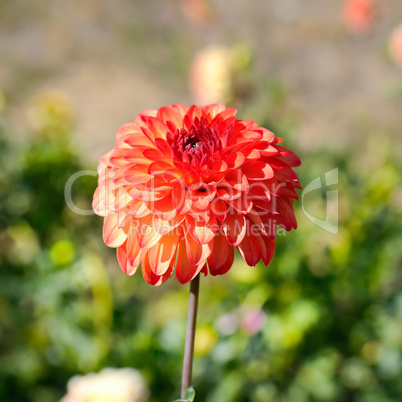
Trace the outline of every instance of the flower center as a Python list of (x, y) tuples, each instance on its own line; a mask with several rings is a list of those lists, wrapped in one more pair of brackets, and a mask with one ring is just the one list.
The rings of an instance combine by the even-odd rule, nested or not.
[(219, 152), (221, 151), (222, 147), (217, 131), (217, 129), (212, 129), (210, 128), (206, 119), (201, 123), (198, 118), (195, 118), (194, 123), (190, 126), (188, 130), (184, 129), (178, 129), (173, 133), (167, 133), (167, 140), (171, 148), (173, 161), (175, 165), (179, 165), (187, 170), (191, 170), (203, 167), (203, 166), (210, 167), (211, 163), (215, 161), (217, 157), (220, 157)]

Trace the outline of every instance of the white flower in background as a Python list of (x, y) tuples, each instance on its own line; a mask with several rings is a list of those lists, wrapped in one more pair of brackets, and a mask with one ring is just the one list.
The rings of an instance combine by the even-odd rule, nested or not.
[(130, 368), (117, 369), (111, 368), (106, 368), (98, 373), (92, 373), (82, 376), (75, 376), (70, 379), (67, 386), (67, 395), (62, 398), (61, 402), (144, 402), (148, 400), (148, 391), (143, 378), (138, 371)]

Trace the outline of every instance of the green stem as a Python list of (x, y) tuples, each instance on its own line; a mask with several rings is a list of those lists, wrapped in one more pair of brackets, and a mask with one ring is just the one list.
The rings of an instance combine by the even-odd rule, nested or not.
[(190, 292), (189, 299), (188, 316), (186, 336), (184, 355), (182, 377), (181, 398), (185, 398), (186, 391), (192, 384), (192, 371), (194, 348), (196, 325), (198, 302), (199, 291), (200, 275), (198, 275), (190, 282)]

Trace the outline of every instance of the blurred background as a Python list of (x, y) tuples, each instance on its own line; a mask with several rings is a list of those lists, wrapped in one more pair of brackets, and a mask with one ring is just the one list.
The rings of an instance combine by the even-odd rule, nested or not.
[[(117, 128), (144, 110), (179, 102), (187, 104), (221, 101), (239, 110), (238, 118), (252, 119), (271, 130), (302, 158), (302, 166), (297, 170), (304, 188), (317, 177), (322, 178), (323, 188), (305, 194), (304, 211), (323, 221), (326, 216), (326, 192), (338, 190), (339, 204), (330, 212), (335, 224), (338, 210), (338, 231), (333, 235), (313, 223), (297, 203), (298, 230), (279, 237), (277, 251), (270, 266), (247, 267), (240, 257), (226, 276), (202, 278), (194, 374), (197, 401), (220, 402), (396, 402), (402, 400), (402, 219), (401, 163), (402, 147), (402, 3), (382, 0), (256, 0), (249, 2), (239, 0), (93, 1), (22, 1), (0, 1), (0, 400), (7, 402), (57, 402), (78, 383), (67, 385), (70, 378), (111, 367), (137, 369), (124, 375), (138, 380), (117, 381), (139, 389), (118, 401), (170, 401), (178, 397), (186, 319), (188, 288), (170, 280), (158, 289), (146, 284), (140, 273), (130, 278), (120, 271), (113, 251), (102, 244), (102, 217), (77, 215), (65, 206), (64, 185), (70, 176), (80, 170), (95, 170), (98, 158), (113, 147)], [(73, 201), (79, 208), (90, 209), (97, 178), (89, 175), (77, 179), (73, 187)], [(325, 187), (324, 174), (338, 167), (338, 184)], [(78, 391), (68, 401), (85, 401)]]

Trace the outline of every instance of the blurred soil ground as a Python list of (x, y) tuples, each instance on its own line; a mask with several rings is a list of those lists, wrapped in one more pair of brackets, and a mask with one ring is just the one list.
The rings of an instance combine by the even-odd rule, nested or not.
[(299, 147), (305, 149), (327, 146), (336, 148), (363, 147), (369, 136), (378, 142), (390, 135), (396, 151), (401, 149), (402, 103), (402, 73), (388, 57), (387, 41), (391, 31), (402, 19), (402, 2), (385, 2), (381, 21), (372, 33), (360, 36), (349, 34), (341, 18), (341, 2), (333, 0), (256, 0), (252, 1), (224, 0), (209, 1), (213, 16), (209, 22), (197, 23), (184, 17), (180, 0), (168, 0), (161, 2), (140, 0), (112, 2), (104, 0), (77, 1), (44, 0), (11, 2), (3, 0), (0, 4), (0, 89), (6, 93), (9, 107), (7, 111), (19, 139), (29, 123), (25, 112), (33, 97), (42, 91), (51, 90), (61, 91), (72, 101), (77, 115), (74, 141), (82, 154), (92, 162), (113, 146), (115, 130), (124, 122), (131, 121), (142, 110), (177, 102), (192, 103), (188, 82), (191, 61), (196, 52), (209, 44), (231, 45), (237, 42), (247, 42), (255, 54), (255, 74), (264, 80), (271, 76), (285, 84), (288, 94), (282, 113), (288, 113), (295, 122), (293, 137)]

